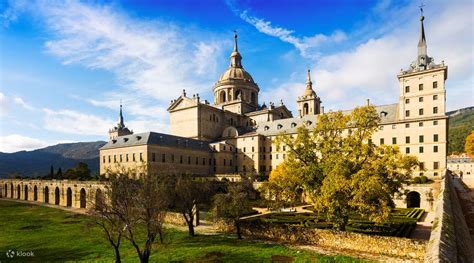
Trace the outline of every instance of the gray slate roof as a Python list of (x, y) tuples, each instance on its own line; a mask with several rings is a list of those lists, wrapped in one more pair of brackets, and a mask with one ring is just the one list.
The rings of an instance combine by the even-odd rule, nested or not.
[(123, 136), (119, 137), (115, 140), (110, 141), (101, 148), (101, 150), (105, 149), (109, 149), (125, 147), (131, 146), (146, 145), (157, 145), (169, 147), (189, 149), (205, 151), (211, 151), (209, 144), (209, 142), (187, 138), (183, 137), (160, 133), (152, 132), (145, 132), (147, 133), (142, 133)]
[[(317, 115), (305, 115), (307, 116), (290, 118), (258, 123), (256, 131), (259, 134), (267, 136), (277, 135), (281, 133), (296, 133), (298, 128), (305, 124), (306, 124), (309, 129), (315, 128), (317, 121)], [(398, 104), (392, 104), (388, 105), (374, 106), (381, 117), (381, 123), (389, 123), (397, 121), (397, 114)], [(350, 114), (352, 110), (343, 111), (344, 114)]]

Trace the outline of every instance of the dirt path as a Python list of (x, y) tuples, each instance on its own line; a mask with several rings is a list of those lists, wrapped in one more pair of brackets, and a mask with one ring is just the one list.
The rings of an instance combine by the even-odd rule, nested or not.
[(434, 218), (434, 212), (425, 212), (423, 216), (421, 218), (416, 227), (412, 233), (410, 237), (414, 239), (429, 240), (430, 238), (431, 233), (432, 225)]

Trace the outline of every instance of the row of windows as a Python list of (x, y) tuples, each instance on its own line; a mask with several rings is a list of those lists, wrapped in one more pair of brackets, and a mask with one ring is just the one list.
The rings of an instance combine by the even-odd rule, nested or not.
[[(439, 162), (433, 162), (433, 169), (435, 170), (439, 169)], [(420, 162), (420, 170), (426, 169), (425, 168), (424, 162)]]
[[(418, 110), (420, 111), (418, 112), (419, 116), (423, 116), (424, 114), (424, 109), (422, 108)], [(437, 114), (438, 112), (438, 107), (433, 107), (433, 114)], [(408, 117), (410, 117), (410, 110), (406, 110), (405, 112), (405, 116)]]
[[(129, 154), (124, 154), (126, 155), (119, 154), (121, 155), (112, 155), (114, 156), (108, 155), (107, 157), (108, 163), (110, 163), (112, 162), (112, 158), (113, 156), (113, 161), (114, 163), (121, 162), (129, 162), (130, 160), (129, 158)], [(141, 162), (143, 161), (143, 153), (139, 153), (139, 157), (138, 159), (136, 153), (132, 153), (134, 154), (131, 154), (131, 161), (136, 163), (137, 159)], [(103, 163), (106, 163), (106, 157), (104, 154), (103, 159)]]
[[(433, 95), (432, 97), (433, 101), (438, 100), (438, 95)], [(424, 97), (419, 97), (418, 100), (419, 102), (423, 102), (424, 101)], [(408, 104), (410, 103), (410, 99), (408, 97), (406, 100), (405, 98), (405, 103)]]
[[(434, 134), (433, 137), (433, 142), (438, 142), (439, 140), (439, 136), (438, 134)], [(418, 140), (419, 143), (424, 143), (424, 135), (419, 135)], [(408, 144), (409, 144), (411, 140), (410, 141), (410, 136), (406, 136), (405, 139), (405, 143)], [(397, 137), (392, 137), (392, 144), (397, 144)], [(386, 144), (384, 138), (380, 138), (380, 145)]]
[[(200, 157), (194, 157), (188, 156), (186, 159), (182, 154), (179, 158), (179, 164), (185, 164), (192, 165), (190, 164), (200, 165), (198, 164), (206, 165), (206, 160), (209, 165), (216, 165), (216, 159), (208, 158), (210, 159), (202, 158), (200, 163)], [(112, 163), (112, 156), (114, 163), (121, 162), (130, 162), (129, 154), (122, 154), (118, 155), (108, 156), (108, 163)], [(167, 159), (167, 154), (161, 154), (161, 162), (163, 163), (167, 162), (175, 163), (175, 155), (171, 154)], [(223, 159), (223, 166), (233, 166), (233, 159), (226, 160), (228, 159)], [(157, 162), (156, 153), (151, 153), (150, 162)], [(132, 163), (137, 161), (136, 155), (134, 152), (131, 156)], [(140, 152), (138, 161), (143, 162), (143, 154)], [(103, 163), (106, 163), (106, 156), (103, 156)]]
[[(433, 89), (437, 89), (438, 88), (438, 84), (437, 81), (434, 81), (432, 84)], [(421, 91), (425, 90), (424, 89), (424, 85), (423, 84), (419, 84), (418, 86), (418, 90)], [(410, 91), (410, 86), (405, 86), (405, 93), (409, 93)]]
[[(264, 145), (263, 147), (259, 147), (260, 152), (266, 152), (266, 148), (267, 149)], [(242, 149), (244, 153), (247, 152), (247, 148), (245, 147), (242, 148)], [(252, 146), (251, 148), (251, 152), (255, 152), (255, 147)], [(268, 148), (269, 152), (272, 152), (272, 146), (271, 146)], [(283, 146), (282, 148), (285, 153), (286, 150), (286, 146)], [(278, 152), (280, 151), (280, 147), (277, 147), (276, 150)]]
[[(439, 149), (437, 145), (436, 145), (434, 146), (433, 147), (433, 152), (436, 153), (437, 153)], [(424, 153), (424, 146), (419, 146), (419, 153)], [(410, 147), (406, 147), (405, 152), (406, 154), (410, 154), (411, 152)]]
[[(418, 126), (421, 127), (425, 126), (424, 125), (424, 122), (418, 122)], [(433, 126), (437, 126), (438, 125), (438, 121), (436, 120), (434, 121), (433, 122)], [(405, 123), (405, 128), (410, 128), (410, 123)], [(396, 124), (392, 124), (392, 129), (396, 129), (397, 125)], [(384, 126), (380, 126), (379, 129), (379, 130), (383, 130), (384, 128)]]

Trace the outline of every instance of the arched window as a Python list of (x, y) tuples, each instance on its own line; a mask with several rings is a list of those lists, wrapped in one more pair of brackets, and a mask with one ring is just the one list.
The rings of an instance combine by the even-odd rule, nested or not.
[(86, 208), (86, 192), (84, 188), (81, 188), (80, 193), (80, 208)]
[(277, 127), (277, 129), (281, 129), (283, 126), (284, 125), (278, 124)]
[(66, 206), (69, 207), (73, 206), (72, 205), (72, 192), (71, 188), (68, 188), (67, 191), (67, 202)]
[(265, 126), (264, 129), (265, 131), (269, 130), (269, 126)]
[(240, 89), (239, 89), (237, 90), (236, 90), (234, 99), (237, 100), (237, 99), (241, 99), (242, 95), (242, 93)]
[(251, 103), (257, 104), (256, 97), (255, 93), (253, 91), (251, 94)]
[(305, 103), (303, 106), (303, 115), (308, 115), (309, 113), (309, 107), (308, 103)]
[(222, 90), (220, 93), (220, 103), (222, 103), (226, 102), (226, 92)]
[(291, 122), (291, 127), (293, 128), (297, 126), (297, 124), (293, 122), (292, 124)]

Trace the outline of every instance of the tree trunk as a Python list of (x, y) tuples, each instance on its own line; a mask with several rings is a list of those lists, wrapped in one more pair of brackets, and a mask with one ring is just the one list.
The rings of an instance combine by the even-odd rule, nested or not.
[(115, 262), (117, 263), (121, 263), (120, 252), (119, 253), (119, 248), (118, 246), (114, 246), (115, 258)]
[(192, 237), (195, 236), (193, 221), (193, 220), (192, 216), (191, 219), (187, 222), (188, 224), (189, 235)]
[(242, 239), (241, 232), (240, 224), (238, 220), (235, 222), (236, 232), (237, 230), (237, 235), (238, 239)]

